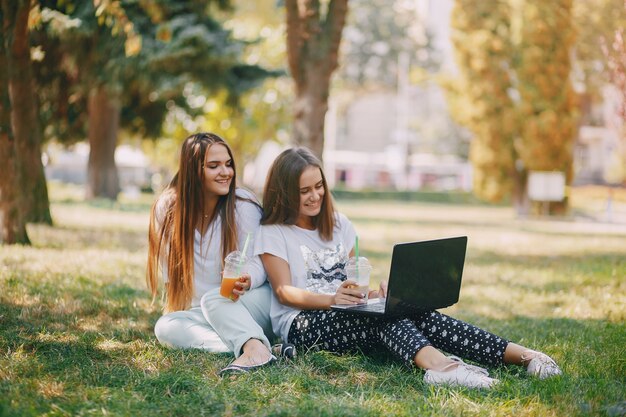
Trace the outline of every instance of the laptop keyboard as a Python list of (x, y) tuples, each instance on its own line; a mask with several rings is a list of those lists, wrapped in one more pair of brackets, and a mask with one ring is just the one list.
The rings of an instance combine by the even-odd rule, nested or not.
[(378, 303), (363, 304), (357, 305), (350, 307), (349, 311), (361, 310), (365, 310), (375, 312), (381, 312), (381, 313), (385, 311), (385, 303), (383, 302), (376, 302)]

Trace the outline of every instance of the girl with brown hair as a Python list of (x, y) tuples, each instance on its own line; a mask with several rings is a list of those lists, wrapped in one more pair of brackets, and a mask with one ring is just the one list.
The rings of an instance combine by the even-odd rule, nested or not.
[[(509, 363), (525, 366), (529, 374), (543, 379), (561, 374), (561, 370), (549, 356), (510, 342), (486, 331), (433, 310), (407, 313), (405, 317), (381, 317), (354, 315), (348, 312), (330, 310), (331, 305), (364, 303), (364, 296), (356, 286), (356, 282), (347, 279), (344, 269), (349, 257), (353, 255), (356, 232), (350, 221), (343, 215), (335, 211), (320, 161), (306, 148), (294, 148), (282, 152), (274, 162), (268, 175), (263, 198), (264, 213), (254, 252), (261, 257), (273, 289), (271, 316), (274, 331), (285, 340), (303, 349), (321, 349), (339, 353), (361, 351), (369, 355), (381, 350), (389, 352), (399, 361), (410, 367), (416, 366), (425, 370), (424, 381), (429, 384), (447, 384), (478, 388), (490, 388), (499, 381), (489, 377), (486, 369), (465, 363), (457, 356), (462, 356), (485, 365), (494, 366)], [(370, 291), (369, 298), (386, 297), (386, 282), (376, 291)], [(444, 350), (456, 356), (446, 356), (439, 349)]]
[(241, 250), (247, 237), (257, 232), (262, 211), (252, 193), (236, 186), (235, 162), (230, 148), (223, 139), (213, 133), (197, 133), (186, 138), (182, 145), (178, 171), (167, 188), (153, 205), (150, 218), (147, 272), (147, 283), (154, 297), (158, 291), (158, 273), (161, 268), (165, 286), (165, 314), (155, 323), (156, 338), (164, 345), (177, 348), (195, 348), (213, 352), (234, 352), (236, 360), (222, 371), (247, 371), (273, 362), (276, 358), (271, 352), (270, 339), (274, 337), (269, 319), (269, 311), (271, 291), (266, 281), (266, 274), (258, 257), (252, 257), (247, 272), (237, 283), (233, 292), (235, 301), (222, 297), (219, 293), (224, 258), (232, 251)]

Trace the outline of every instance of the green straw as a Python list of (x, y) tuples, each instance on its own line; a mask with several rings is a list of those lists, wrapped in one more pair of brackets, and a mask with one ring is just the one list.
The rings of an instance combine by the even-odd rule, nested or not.
[(355, 246), (356, 266), (356, 274), (357, 280), (359, 277), (359, 242), (358, 235), (356, 235), (355, 238)]
[(244, 258), (245, 260), (247, 248), (249, 244), (251, 234), (248, 231), (246, 238), (242, 252), (242, 257), (241, 255), (240, 260), (237, 266), (237, 270), (236, 273), (239, 277)]

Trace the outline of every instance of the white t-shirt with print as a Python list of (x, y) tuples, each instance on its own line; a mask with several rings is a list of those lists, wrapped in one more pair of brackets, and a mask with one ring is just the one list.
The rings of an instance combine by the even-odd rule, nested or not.
[[(296, 287), (316, 293), (334, 294), (342, 282), (346, 280), (345, 267), (349, 254), (353, 247), (356, 233), (352, 224), (343, 214), (336, 213), (336, 223), (332, 239), (328, 241), (323, 241), (317, 230), (306, 230), (294, 225), (264, 225), (260, 227), (255, 247), (255, 255), (266, 253), (276, 256), (284, 260), (289, 264), (291, 275), (291, 284)], [(286, 342), (289, 329), (293, 320), (301, 310), (281, 304), (273, 294), (271, 309), (271, 319), (274, 332)]]
[[(221, 282), (222, 263), (221, 234), (221, 218), (217, 217), (203, 235), (196, 229), (194, 233), (194, 292), (191, 303), (191, 308), (200, 306), (200, 300), (206, 292), (220, 286)], [(238, 236), (238, 250), (242, 250), (248, 233), (251, 233), (251, 241), (247, 249), (247, 255), (251, 256), (252, 251), (260, 223), (261, 211), (257, 205), (245, 200), (237, 199), (235, 209), (235, 214)], [(254, 256), (249, 264), (248, 271), (251, 276), (251, 287), (255, 288), (263, 284), (266, 280), (266, 274), (259, 257)], [(159, 200), (156, 207), (156, 222), (160, 225), (165, 214), (165, 203)], [(239, 197), (256, 201), (255, 195), (245, 189), (237, 188), (235, 193)], [(160, 260), (164, 281), (168, 282), (167, 265), (167, 256)]]

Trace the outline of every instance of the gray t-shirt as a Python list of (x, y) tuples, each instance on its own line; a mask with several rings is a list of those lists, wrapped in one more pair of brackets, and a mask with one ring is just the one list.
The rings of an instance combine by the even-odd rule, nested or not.
[[(264, 225), (260, 227), (255, 247), (255, 255), (266, 253), (276, 256), (284, 260), (289, 264), (291, 275), (291, 284), (296, 287), (316, 293), (334, 294), (342, 282), (346, 280), (344, 268), (349, 254), (353, 247), (356, 233), (352, 224), (343, 214), (336, 213), (336, 223), (332, 239), (328, 241), (322, 240), (317, 230), (306, 230), (294, 225)], [(283, 340), (287, 341), (288, 332), (293, 320), (301, 310), (281, 304), (273, 294), (271, 306), (271, 317), (274, 333), (281, 336)]]
[[(221, 282), (222, 263), (221, 238), (221, 218), (217, 217), (203, 235), (196, 229), (194, 235), (194, 292), (190, 307), (199, 307), (202, 296), (208, 291), (220, 286)], [(238, 235), (238, 250), (242, 250), (246, 239), (247, 233), (251, 233), (251, 240), (247, 249), (247, 255), (251, 256), (255, 238), (258, 232), (261, 212), (258, 206), (248, 201), (237, 199), (235, 212)], [(263, 284), (266, 280), (266, 273), (258, 256), (253, 256), (249, 264), (248, 271), (251, 276), (251, 287), (255, 288)], [(165, 202), (161, 199), (157, 202), (156, 213), (157, 222), (159, 226), (165, 214)], [(252, 193), (239, 187), (235, 192), (238, 197), (257, 201)], [(167, 265), (167, 256), (161, 258), (161, 266), (164, 281), (168, 282)]]

